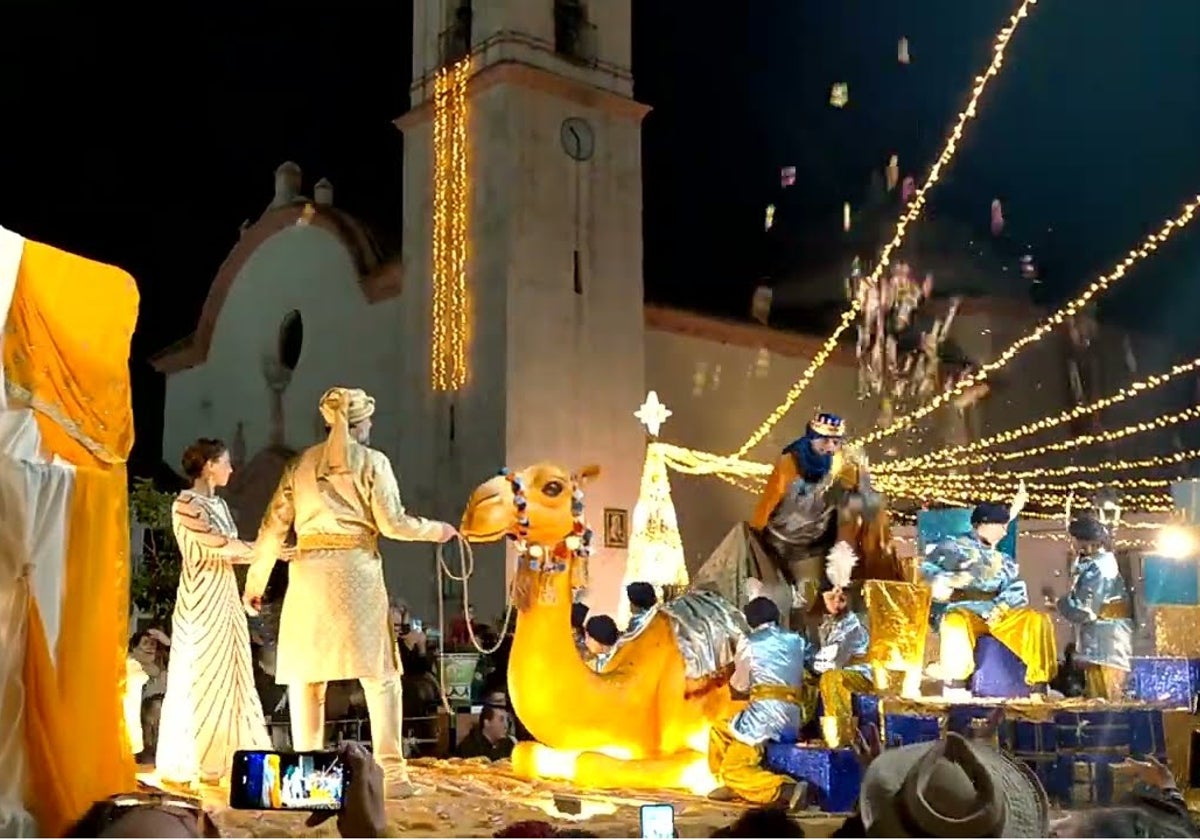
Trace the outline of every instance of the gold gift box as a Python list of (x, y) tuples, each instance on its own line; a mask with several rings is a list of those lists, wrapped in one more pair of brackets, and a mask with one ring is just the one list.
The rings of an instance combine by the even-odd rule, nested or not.
[(1200, 658), (1200, 606), (1161, 605), (1152, 608), (1151, 619), (1154, 626), (1154, 650), (1156, 656), (1188, 658)]
[(863, 582), (863, 593), (867, 608), (871, 638), (868, 657), (872, 664), (888, 668), (920, 668), (924, 665), (925, 643), (928, 632), (932, 595), (929, 586), (888, 581), (868, 580)]

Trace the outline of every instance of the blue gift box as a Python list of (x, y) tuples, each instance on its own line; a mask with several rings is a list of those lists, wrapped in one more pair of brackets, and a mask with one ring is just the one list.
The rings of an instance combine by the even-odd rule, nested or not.
[(1132, 735), (1130, 749), (1132, 755), (1139, 757), (1150, 756), (1164, 760), (1166, 759), (1166, 740), (1163, 713), (1157, 709), (1133, 709), (1129, 711)]
[(1180, 605), (1191, 606), (1200, 605), (1200, 571), (1194, 561), (1182, 561), (1170, 558), (1148, 555), (1143, 558), (1142, 567), (1142, 597), (1147, 605)]
[(1117, 709), (1098, 711), (1081, 711), (1059, 710), (1055, 716), (1057, 750), (1061, 751), (1129, 754), (1132, 737), (1132, 722), (1129, 710)]
[(1004, 721), (1001, 728), (1001, 744), (1003, 748), (1017, 754), (1030, 754), (1034, 755), (1047, 754), (1054, 755), (1058, 747), (1056, 722), (1050, 721), (1040, 721), (1016, 719), (1009, 719)]
[(1186, 520), (1189, 524), (1200, 524), (1200, 480), (1194, 479), (1187, 479), (1171, 482), (1170, 491), (1175, 507), (1183, 512)]
[(1200, 691), (1200, 660), (1163, 657), (1134, 657), (1129, 682), (1129, 691), (1132, 697), (1145, 702), (1161, 703), (1173, 708), (1182, 708), (1190, 710), (1195, 709), (1197, 695)]
[(1053, 721), (1041, 721), (1017, 719), (1007, 719), (1002, 722), (999, 734), (1001, 747), (1018, 759), (1024, 762), (1039, 779), (1048, 792), (1055, 783), (1058, 759), (1057, 746), (1057, 727)]
[(1026, 666), (1014, 653), (993, 637), (989, 636), (981, 636), (977, 642), (974, 654), (975, 660), (975, 669), (970, 681), (970, 687), (973, 695), (980, 697), (1027, 697), (1030, 693), (1026, 681)]
[(885, 713), (884, 718), (884, 746), (888, 748), (939, 740), (942, 735), (941, 721), (935, 716), (905, 714), (901, 713)]
[(795, 744), (786, 744), (771, 742), (766, 745), (764, 765), (767, 769), (808, 783), (811, 789), (816, 789), (820, 809), (828, 813), (848, 813), (853, 811), (858, 798), (861, 781), (861, 765), (853, 750), (848, 748), (833, 749)]
[(1124, 761), (1126, 757), (1109, 754), (1068, 753), (1059, 757), (1047, 792), (1064, 806), (1069, 807), (1111, 804), (1113, 799), (1113, 782), (1112, 765)]
[[(991, 725), (991, 718), (997, 711), (997, 707), (971, 704), (956, 704), (949, 707), (947, 712), (946, 727), (947, 731), (954, 732), (972, 740), (981, 740), (985, 736), (981, 733)], [(1002, 722), (987, 740), (995, 746), (1000, 746), (1000, 735), (1003, 728)]]

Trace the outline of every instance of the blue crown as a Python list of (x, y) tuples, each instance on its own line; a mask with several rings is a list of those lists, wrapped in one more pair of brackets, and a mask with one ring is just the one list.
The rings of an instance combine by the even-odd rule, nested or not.
[(820, 412), (810, 421), (809, 426), (813, 433), (821, 437), (834, 438), (840, 438), (844, 436), (844, 420), (835, 414)]

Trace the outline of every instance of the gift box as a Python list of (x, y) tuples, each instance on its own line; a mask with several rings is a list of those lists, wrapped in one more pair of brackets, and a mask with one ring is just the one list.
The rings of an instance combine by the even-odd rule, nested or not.
[(862, 775), (860, 762), (853, 750), (848, 748), (830, 749), (820, 746), (768, 742), (765, 752), (764, 766), (771, 771), (808, 783), (809, 787), (817, 792), (818, 803), (821, 810), (828, 813), (848, 813), (853, 811), (858, 798)]
[(1195, 710), (1197, 695), (1200, 691), (1200, 659), (1171, 658), (1167, 657), (1134, 657), (1129, 682), (1129, 691), (1132, 697), (1146, 702), (1161, 703), (1168, 707)]
[(1148, 606), (1168, 605), (1195, 606), (1200, 605), (1200, 566), (1193, 561), (1184, 561), (1152, 555), (1145, 555), (1142, 562), (1141, 600)]
[(1200, 606), (1168, 605), (1145, 606), (1146, 618), (1145, 627), (1140, 627), (1135, 639), (1135, 653), (1141, 655), (1200, 659)]
[(1025, 680), (1026, 674), (1026, 666), (1015, 654), (992, 636), (982, 636), (977, 641), (974, 653), (975, 669), (970, 681), (971, 694), (980, 697), (1027, 697), (1030, 692)]
[(1015, 719), (1008, 718), (1001, 724), (1000, 735), (1002, 748), (1014, 753), (1039, 755), (1040, 754), (1055, 754), (1058, 746), (1057, 737), (1057, 726), (1056, 721)]
[(1065, 751), (1128, 755), (1131, 749), (1132, 737), (1132, 723), (1130, 711), (1126, 709), (1112, 709), (1114, 710), (1086, 711), (1060, 710), (1055, 713), (1056, 747), (1060, 753)]
[(1162, 710), (1156, 709), (1131, 709), (1129, 713), (1131, 734), (1130, 749), (1131, 754), (1136, 757), (1152, 757), (1165, 761), (1167, 757), (1166, 727)]
[(929, 631), (929, 617), (932, 600), (932, 592), (928, 586), (888, 581), (866, 580), (861, 586), (867, 609), (867, 619), (870, 630), (870, 643), (868, 658), (872, 664), (891, 669), (913, 668), (920, 669), (924, 664), (926, 637)]
[(999, 733), (1000, 746), (1015, 758), (1024, 762), (1048, 791), (1054, 783), (1058, 759), (1057, 746), (1057, 727), (1054, 721), (1007, 718), (1002, 722)]
[(1194, 479), (1187, 479), (1171, 482), (1170, 491), (1175, 507), (1183, 512), (1186, 522), (1193, 525), (1200, 524), (1200, 480)]
[(942, 721), (938, 716), (897, 713), (884, 713), (884, 746), (888, 748), (939, 740), (942, 735)]
[(993, 717), (998, 711), (997, 707), (971, 704), (956, 704), (949, 707), (946, 719), (947, 731), (956, 733), (970, 740), (980, 740), (996, 747), (1000, 746), (1001, 731), (1004, 727), (1002, 721), (999, 726), (992, 727)]
[(1046, 792), (1066, 807), (1077, 807), (1112, 804), (1114, 787), (1112, 767), (1125, 761), (1127, 756), (1108, 754), (1069, 753), (1059, 756), (1051, 783)]

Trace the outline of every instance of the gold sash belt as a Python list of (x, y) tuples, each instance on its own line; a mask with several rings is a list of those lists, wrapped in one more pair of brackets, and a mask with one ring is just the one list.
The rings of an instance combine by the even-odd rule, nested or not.
[(378, 536), (371, 533), (349, 534), (339, 534), (320, 533), (314, 534), (298, 535), (297, 542), (298, 551), (346, 550), (361, 549), (373, 552), (377, 546)]
[(1122, 599), (1118, 601), (1112, 601), (1107, 603), (1102, 606), (1098, 613), (1098, 618), (1105, 620), (1130, 619), (1132, 618), (1130, 607), (1128, 603)]
[(768, 700), (786, 702), (798, 706), (802, 706), (802, 693), (798, 688), (783, 685), (768, 684), (753, 686), (749, 693), (750, 700)]

